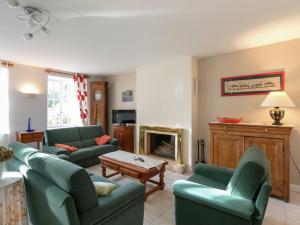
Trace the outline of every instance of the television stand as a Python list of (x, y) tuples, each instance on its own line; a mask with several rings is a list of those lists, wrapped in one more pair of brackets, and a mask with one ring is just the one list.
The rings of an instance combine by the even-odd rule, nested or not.
[(134, 152), (134, 127), (136, 126), (132, 125), (121, 124), (119, 125), (113, 125), (112, 128), (113, 137), (119, 140), (119, 149), (129, 152)]

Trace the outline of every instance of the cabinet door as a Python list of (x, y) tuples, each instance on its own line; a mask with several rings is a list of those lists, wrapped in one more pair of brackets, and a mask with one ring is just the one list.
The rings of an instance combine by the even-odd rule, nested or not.
[(283, 197), (284, 193), (284, 144), (283, 140), (279, 139), (266, 138), (246, 137), (245, 138), (245, 148), (255, 145), (261, 148), (266, 154), (270, 162), (271, 179), (272, 187), (272, 194), (275, 196), (279, 197)]
[(126, 127), (125, 135), (126, 139), (124, 141), (124, 148), (125, 150), (130, 152), (134, 152), (134, 128), (132, 127)]
[(113, 129), (113, 135), (115, 139), (118, 139), (119, 143), (119, 148), (123, 150), (124, 146), (124, 142), (125, 136), (124, 138), (124, 133), (123, 129), (119, 129), (115, 128), (117, 129)]
[(214, 134), (213, 145), (213, 164), (217, 165), (234, 169), (237, 165), (241, 156), (242, 156), (244, 149), (244, 138), (243, 136), (239, 136), (223, 134)]

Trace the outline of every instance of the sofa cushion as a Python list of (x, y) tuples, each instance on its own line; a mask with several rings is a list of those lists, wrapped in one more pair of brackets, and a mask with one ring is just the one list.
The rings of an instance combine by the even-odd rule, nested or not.
[(57, 144), (56, 142), (55, 147), (56, 147), (60, 148), (65, 149), (70, 152), (73, 152), (78, 150), (78, 148), (76, 147), (64, 144)]
[(81, 147), (80, 137), (79, 132), (77, 127), (73, 127), (71, 128), (63, 128), (47, 130), (44, 132), (45, 144), (51, 146), (53, 146), (58, 143), (61, 144), (65, 144), (79, 148)]
[(262, 183), (265, 179), (267, 175), (268, 169), (268, 161), (264, 152), (255, 146), (248, 149), (241, 159), (238, 166), (234, 172), (232, 177), (229, 182), (227, 187), (227, 191), (234, 195), (253, 200), (256, 198), (258, 191)]
[(99, 197), (107, 195), (113, 191), (113, 190), (117, 189), (118, 186), (112, 183), (108, 182), (93, 182), (93, 186), (94, 185), (97, 196)]
[(81, 148), (76, 151), (71, 153), (69, 156), (70, 160), (73, 162), (74, 162), (78, 161), (82, 159), (94, 157), (95, 156), (95, 152), (94, 148), (90, 147), (86, 147), (88, 148)]
[(81, 142), (82, 143), (82, 147), (87, 147), (91, 146), (96, 145), (95, 138), (104, 135), (104, 132), (101, 126), (97, 125), (92, 125), (94, 126), (78, 127), (78, 129), (79, 133)]
[(95, 138), (95, 141), (97, 145), (104, 145), (108, 143), (112, 140), (112, 139), (113, 138), (108, 135), (103, 135), (103, 136)]
[(76, 204), (78, 211), (83, 212), (97, 206), (97, 199), (95, 190), (90, 177), (84, 169), (74, 164), (58, 158), (52, 157), (46, 154), (42, 153), (36, 153), (28, 157), (28, 165), (34, 170), (38, 173), (47, 178), (58, 186), (63, 190), (68, 193), (72, 195)]
[(100, 145), (93, 146), (96, 156), (99, 156), (103, 154), (109, 153), (118, 149), (113, 145), (109, 144), (105, 144), (107, 145), (103, 145), (99, 146)]

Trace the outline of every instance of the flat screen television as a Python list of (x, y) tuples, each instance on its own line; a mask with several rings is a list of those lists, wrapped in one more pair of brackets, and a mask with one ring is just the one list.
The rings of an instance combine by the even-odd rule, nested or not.
[(112, 110), (112, 123), (115, 124), (135, 124), (136, 122), (136, 111), (134, 110)]

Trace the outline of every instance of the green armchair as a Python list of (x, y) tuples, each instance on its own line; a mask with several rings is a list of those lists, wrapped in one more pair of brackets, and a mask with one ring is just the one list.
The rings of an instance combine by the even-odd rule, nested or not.
[(175, 213), (176, 225), (262, 225), (265, 212), (271, 191), (269, 165), (269, 163), (264, 152), (256, 147), (249, 148), (241, 159), (238, 166), (235, 170), (228, 169), (205, 164), (198, 164), (195, 166), (194, 173), (188, 180), (178, 180), (173, 185), (173, 192), (175, 196)]

